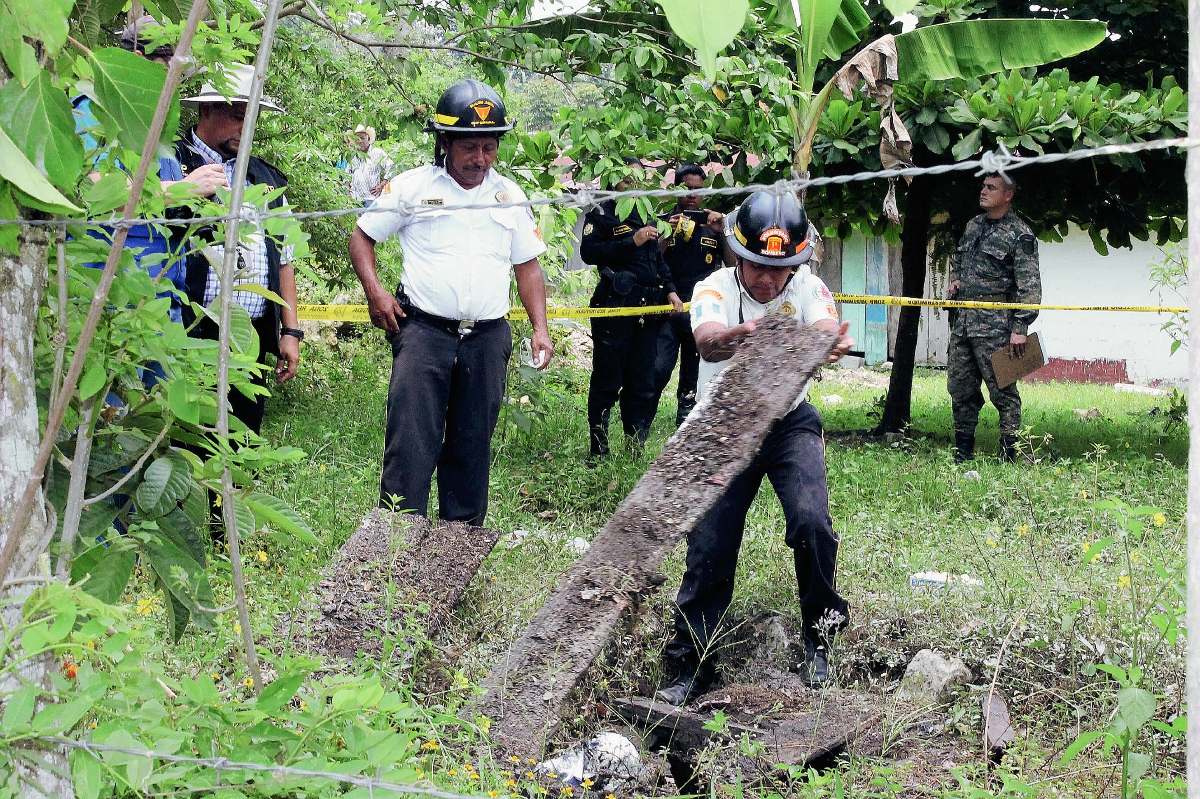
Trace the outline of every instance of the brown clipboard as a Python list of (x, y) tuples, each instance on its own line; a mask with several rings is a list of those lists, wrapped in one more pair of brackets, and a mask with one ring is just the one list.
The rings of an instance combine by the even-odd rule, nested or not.
[(1009, 357), (1009, 347), (1005, 346), (990, 356), (990, 360), (996, 377), (998, 387), (1003, 389), (1044, 366), (1046, 362), (1038, 333), (1033, 333), (1028, 336), (1023, 357), (1017, 359)]

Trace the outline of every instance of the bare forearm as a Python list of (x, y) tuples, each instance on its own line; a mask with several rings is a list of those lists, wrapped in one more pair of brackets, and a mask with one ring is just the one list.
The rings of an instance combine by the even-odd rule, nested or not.
[(533, 260), (514, 267), (519, 297), (528, 314), (534, 330), (542, 332), (548, 331), (546, 308), (546, 292), (543, 272), (537, 260)]
[(356, 227), (351, 235), (348, 246), (350, 259), (361, 284), (368, 295), (383, 289), (376, 270), (376, 259), (375, 246), (376, 242), (360, 229)]
[(286, 304), (281, 309), (283, 327), (297, 328), (299, 324), (297, 309), (297, 292), (294, 267), (290, 264), (285, 264), (280, 267), (279, 276), (280, 280), (280, 296), (284, 299)]

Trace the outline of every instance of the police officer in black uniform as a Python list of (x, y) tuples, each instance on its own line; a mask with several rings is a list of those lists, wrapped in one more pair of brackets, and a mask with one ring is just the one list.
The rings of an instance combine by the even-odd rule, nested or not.
[[(669, 267), (677, 293), (684, 302), (690, 302), (695, 285), (722, 265), (728, 251), (724, 246), (723, 226), (725, 216), (719, 212), (701, 209), (700, 195), (687, 195), (679, 199), (676, 208), (663, 218), (672, 226), (673, 235), (660, 239), (660, 248)], [(690, 319), (687, 313), (671, 313), (658, 336), (655, 366), (657, 398), (670, 381), (678, 356), (680, 369), (677, 393), (676, 427), (680, 425), (695, 405), (700, 356), (691, 330)], [(675, 185), (696, 189), (703, 188), (705, 180), (703, 169), (698, 164), (683, 164), (676, 170)]]
[[(658, 394), (654, 370), (657, 338), (665, 320), (661, 314), (640, 316), (594, 317), (591, 322), (593, 339), (593, 364), (588, 401), (590, 444), (589, 464), (609, 453), (607, 432), (610, 410), (619, 400), (624, 431), (633, 441), (636, 450), (644, 444), (657, 409)], [(587, 214), (581, 244), (581, 259), (599, 268), (600, 280), (589, 305), (594, 308), (650, 306), (671, 303), (679, 312), (684, 306), (674, 287), (668, 267), (658, 248), (659, 233), (655, 223), (642, 220), (636, 209), (625, 219), (618, 218), (615, 201), (609, 200)], [(639, 175), (644, 165), (637, 158), (627, 156), (624, 161)], [(630, 179), (617, 183), (617, 191), (629, 189)]]

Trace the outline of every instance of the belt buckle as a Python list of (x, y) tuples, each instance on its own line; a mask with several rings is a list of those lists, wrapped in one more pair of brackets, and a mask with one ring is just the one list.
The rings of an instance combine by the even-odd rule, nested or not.
[(472, 332), (475, 325), (475, 320), (458, 320), (458, 329), (457, 331), (460, 336), (464, 336)]

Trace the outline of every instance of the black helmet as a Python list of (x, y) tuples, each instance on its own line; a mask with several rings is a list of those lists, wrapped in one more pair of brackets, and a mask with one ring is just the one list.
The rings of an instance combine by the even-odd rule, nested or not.
[(476, 133), (491, 134), (501, 134), (512, 129), (513, 123), (508, 119), (504, 103), (493, 88), (479, 81), (469, 79), (456, 82), (442, 94), (437, 104), (433, 118), (427, 124), (426, 131), (471, 134)]
[(806, 210), (793, 193), (778, 195), (760, 191), (751, 195), (732, 213), (727, 215), (725, 233), (728, 244), (736, 254), (755, 263), (768, 266), (789, 267), (808, 262), (814, 251), (814, 244), (809, 235), (810, 226)]

